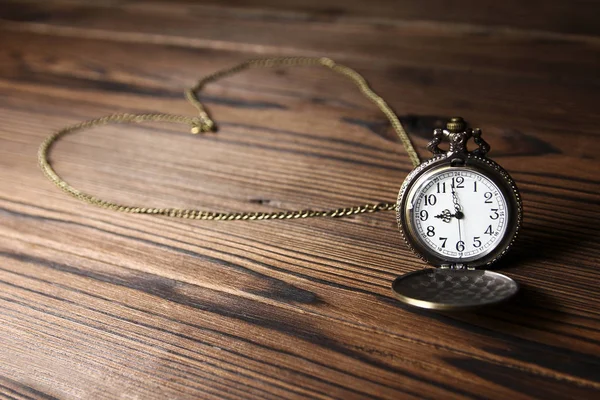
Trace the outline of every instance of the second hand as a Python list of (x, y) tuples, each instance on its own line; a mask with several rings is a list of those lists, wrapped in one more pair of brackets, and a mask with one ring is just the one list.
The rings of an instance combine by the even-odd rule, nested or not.
[[(451, 185), (452, 191), (453, 201), (455, 210), (455, 214), (454, 215), (457, 221), (459, 234), (459, 243), (463, 243), (463, 247), (464, 247), (464, 243), (462, 240), (461, 223), (461, 219), (465, 216), (462, 212), (462, 208), (459, 203), (457, 193), (456, 195), (454, 183), (452, 183), (452, 187)], [(462, 254), (462, 250), (460, 253)]]
[[(462, 242), (461, 224), (461, 219), (457, 218), (458, 227), (459, 235), (459, 241)], [(462, 256), (462, 252), (460, 252), (461, 254), (461, 258)], [(463, 245), (464, 247), (464, 244)]]

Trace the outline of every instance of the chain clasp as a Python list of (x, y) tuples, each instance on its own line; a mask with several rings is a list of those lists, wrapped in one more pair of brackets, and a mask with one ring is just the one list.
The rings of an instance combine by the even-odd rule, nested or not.
[(191, 133), (194, 134), (204, 133), (216, 131), (216, 126), (213, 120), (205, 113), (201, 113), (198, 117), (193, 118), (191, 122)]

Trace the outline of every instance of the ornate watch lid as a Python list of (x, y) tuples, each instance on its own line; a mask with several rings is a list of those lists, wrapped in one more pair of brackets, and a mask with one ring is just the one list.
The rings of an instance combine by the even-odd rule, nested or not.
[(462, 310), (500, 303), (513, 297), (519, 290), (518, 284), (512, 279), (504, 275), (488, 270), (479, 270), (435, 268), (430, 268), (405, 274), (399, 277), (393, 282), (392, 287), (396, 297), (405, 303), (422, 308), (442, 310)]

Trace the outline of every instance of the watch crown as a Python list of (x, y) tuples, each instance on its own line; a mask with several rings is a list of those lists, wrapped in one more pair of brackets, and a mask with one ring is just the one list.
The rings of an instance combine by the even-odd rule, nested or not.
[(455, 133), (464, 131), (466, 124), (462, 117), (453, 117), (448, 121), (446, 125), (446, 129), (450, 132)]

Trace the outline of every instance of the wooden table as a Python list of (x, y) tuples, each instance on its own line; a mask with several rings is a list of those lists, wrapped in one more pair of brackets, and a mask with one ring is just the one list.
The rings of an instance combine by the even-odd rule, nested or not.
[[(327, 398), (499, 398), (600, 398), (599, 183), (600, 32), (597, 6), (583, 0), (527, 4), (517, 1), (345, 1), (155, 1), (38, 1), (0, 1), (0, 397), (8, 399)], [(65, 195), (43, 176), (36, 162), (37, 147), (48, 134), (68, 124), (116, 112), (168, 112), (194, 115), (181, 93), (201, 76), (248, 59), (267, 56), (316, 56), (325, 55), (359, 70), (399, 114), (422, 156), (433, 127), (457, 113), (483, 129), (493, 157), (511, 173), (523, 193), (525, 225), (514, 252), (497, 267), (522, 284), (522, 295), (510, 304), (469, 313), (442, 314), (409, 309), (394, 299), (389, 285), (396, 276), (425, 267), (400, 239), (393, 211), (345, 218), (255, 222), (206, 222), (124, 214), (92, 207)], [(393, 201), (412, 164), (381, 113), (347, 81), (321, 68), (254, 70), (208, 86), (202, 97), (220, 126), (219, 133), (192, 137), (182, 127), (167, 125), (106, 126), (68, 137), (58, 143), (51, 159), (59, 172), (76, 187), (107, 199), (130, 204), (203, 208), (218, 211), (274, 211), (303, 208), (324, 209), (370, 202)]]

